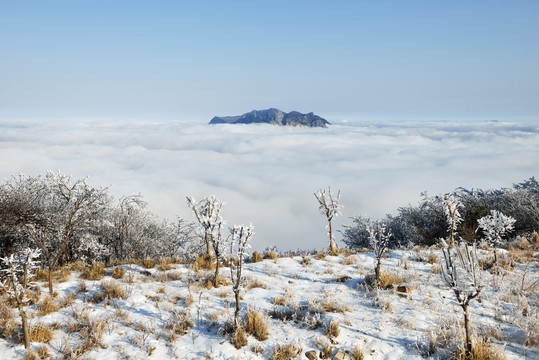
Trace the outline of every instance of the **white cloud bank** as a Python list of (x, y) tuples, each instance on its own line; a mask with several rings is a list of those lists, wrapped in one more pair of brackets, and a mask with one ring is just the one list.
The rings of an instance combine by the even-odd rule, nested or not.
[(188, 194), (198, 199), (213, 194), (227, 203), (222, 213), (230, 225), (252, 222), (255, 226), (254, 248), (261, 249), (275, 245), (281, 250), (322, 248), (327, 245), (324, 215), (319, 214), (314, 192), (329, 185), (342, 192), (343, 216), (335, 221), (338, 229), (349, 217), (365, 213), (371, 217), (381, 217), (388, 213), (395, 213), (398, 207), (417, 202), (421, 191), (427, 191), (432, 195), (449, 191), (459, 186), (482, 188), (510, 187), (514, 183), (539, 175), (539, 126), (533, 123), (456, 122), (377, 122), (343, 123), (323, 129), (286, 128), (267, 125), (210, 126), (190, 123), (158, 122), (107, 122), (81, 121), (72, 123), (15, 121), (0, 121), (0, 177), (7, 178), (20, 172), (32, 175), (43, 174), (50, 169), (72, 174), (76, 178), (90, 176), (89, 183), (94, 186), (112, 185), (111, 192), (117, 197), (129, 193), (141, 193), (149, 203), (150, 209), (161, 216), (173, 219), (176, 215), (189, 220), (194, 220), (184, 200)]

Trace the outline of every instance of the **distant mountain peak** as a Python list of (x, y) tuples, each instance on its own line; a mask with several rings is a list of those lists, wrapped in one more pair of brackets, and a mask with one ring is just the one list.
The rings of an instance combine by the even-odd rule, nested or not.
[(326, 120), (312, 112), (305, 114), (295, 111), (287, 113), (275, 108), (271, 108), (264, 110), (253, 110), (242, 115), (221, 117), (217, 116), (212, 119), (208, 124), (270, 124), (284, 126), (307, 127), (326, 127), (331, 124)]

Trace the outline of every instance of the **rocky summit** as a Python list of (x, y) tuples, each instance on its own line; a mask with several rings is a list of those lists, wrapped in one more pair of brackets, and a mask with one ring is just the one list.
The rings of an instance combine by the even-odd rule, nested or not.
[(219, 117), (217, 116), (212, 119), (208, 124), (270, 124), (284, 126), (307, 127), (326, 127), (331, 124), (323, 118), (311, 112), (306, 114), (294, 111), (287, 113), (275, 108), (271, 108), (266, 110), (254, 110), (243, 115)]

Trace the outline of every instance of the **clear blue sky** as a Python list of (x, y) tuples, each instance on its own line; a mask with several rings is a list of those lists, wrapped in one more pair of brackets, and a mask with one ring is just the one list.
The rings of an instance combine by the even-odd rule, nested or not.
[(339, 119), (359, 117), (476, 118), (539, 118), (539, 1), (317, 1), (311, 0), (261, 1), (51, 1), (0, 0), (0, 119), (104, 118), (183, 119), (208, 121), (213, 115), (232, 115), (255, 109), (277, 107), (283, 110), (313, 111), (328, 118)]

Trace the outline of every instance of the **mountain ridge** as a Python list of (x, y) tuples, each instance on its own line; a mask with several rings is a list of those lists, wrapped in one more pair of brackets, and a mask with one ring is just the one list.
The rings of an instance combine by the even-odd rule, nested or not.
[(215, 116), (209, 123), (210, 125), (219, 124), (269, 124), (283, 126), (308, 127), (320, 127), (327, 128), (327, 125), (331, 125), (328, 121), (312, 112), (305, 114), (295, 111), (287, 113), (275, 108), (271, 108), (263, 110), (253, 110), (247, 113), (241, 115), (231, 116)]

